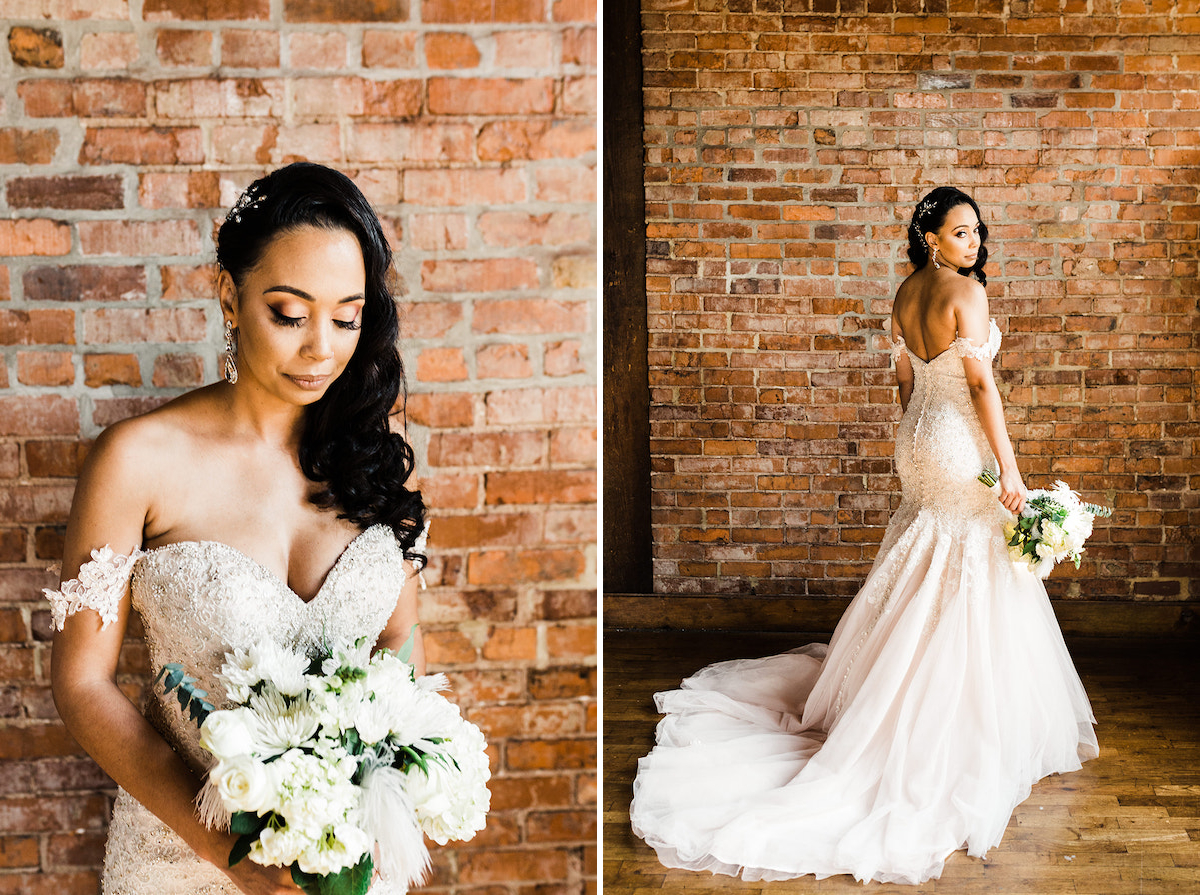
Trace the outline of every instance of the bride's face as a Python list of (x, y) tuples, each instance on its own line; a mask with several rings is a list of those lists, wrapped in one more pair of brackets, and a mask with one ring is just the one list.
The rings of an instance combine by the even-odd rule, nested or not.
[(931, 246), (937, 245), (939, 262), (959, 268), (972, 268), (976, 262), (981, 242), (979, 220), (974, 210), (969, 204), (964, 203), (955, 206), (949, 210), (941, 228), (929, 238)]
[(227, 272), (222, 273), (219, 288), (224, 315), (237, 328), (238, 386), (258, 388), (291, 404), (304, 405), (316, 402), (346, 367), (358, 343), (365, 296), (365, 269), (360, 244), (351, 232), (306, 226), (282, 233), (269, 243), (259, 263), (246, 275), (239, 291)]

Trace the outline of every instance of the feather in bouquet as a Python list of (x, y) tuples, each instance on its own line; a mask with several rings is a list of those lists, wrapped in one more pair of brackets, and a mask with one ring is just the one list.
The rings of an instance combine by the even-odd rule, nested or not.
[[(1056, 481), (1052, 489), (1029, 490), (1026, 495), (1026, 504), (1020, 515), (1004, 525), (1004, 531), (1009, 553), (1014, 560), (1026, 563), (1039, 578), (1046, 578), (1056, 564), (1064, 559), (1071, 559), (1078, 569), (1086, 540), (1092, 534), (1094, 516), (1111, 516), (1112, 509), (1084, 502), (1063, 481)], [(985, 471), (977, 478), (990, 488), (995, 488), (997, 480), (993, 473)]]
[(444, 675), (417, 677), (408, 660), (412, 641), (398, 653), (383, 649), (370, 657), (362, 639), (353, 645), (324, 649), (315, 657), (265, 641), (247, 650), (229, 652), (218, 676), (232, 705), (217, 711), (178, 663), (165, 666), (160, 673), (166, 692), (176, 691), (180, 705), (200, 726), (200, 743), (215, 759), (199, 799), (201, 817), (210, 825), (226, 820), (238, 838), (229, 860), (231, 866), (246, 857), (260, 864), (290, 867), (294, 881), (309, 895), (364, 895), (376, 870), (393, 892), (421, 882), (430, 864), (422, 832), (442, 845), (452, 839), (467, 840), (483, 827), (489, 805), (487, 744), (478, 728), (461, 717), (458, 707), (436, 692), (448, 686)]

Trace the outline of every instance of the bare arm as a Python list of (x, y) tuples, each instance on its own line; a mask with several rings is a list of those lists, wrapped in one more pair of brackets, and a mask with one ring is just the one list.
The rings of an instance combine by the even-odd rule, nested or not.
[[(915, 376), (910, 357), (906, 351), (900, 351), (895, 355), (896, 373), (900, 402), (902, 411), (906, 411), (911, 398), (915, 382)], [(893, 317), (892, 324), (892, 340), (894, 344), (902, 336), (897, 322)]]
[(399, 650), (412, 635), (414, 641), (410, 661), (418, 676), (426, 674), (426, 665), (422, 632), (419, 626), (418, 611), (418, 593), (419, 581), (416, 569), (411, 562), (405, 561), (406, 577), (394, 610), (387, 624), (376, 642), (375, 649), (384, 649)]
[[(1025, 487), (1018, 469), (1014, 451), (1006, 428), (1001, 398), (994, 379), (991, 362), (965, 357), (962, 360), (972, 403), (999, 467), (1000, 502), (1011, 512), (1020, 513), (1025, 503)], [(956, 307), (955, 314), (959, 335), (977, 346), (986, 343), (991, 334), (985, 294), (982, 287), (972, 283), (971, 296)]]
[[(53, 642), (52, 692), (62, 720), (76, 740), (114, 780), (167, 825), (177, 832), (199, 856), (225, 869), (234, 838), (230, 833), (204, 828), (192, 803), (202, 783), (116, 685), (116, 669), (130, 611), (130, 594), (126, 586), (115, 624), (103, 629), (98, 613), (86, 609), (68, 618)], [(142, 544), (142, 528), (150, 504), (145, 472), (153, 465), (137, 455), (137, 439), (111, 430), (99, 439), (80, 476), (69, 522), (63, 564), (63, 580), (75, 577), (92, 550), (107, 544), (117, 553), (128, 554)], [(299, 892), (283, 869), (261, 867), (247, 860), (227, 874), (248, 895), (278, 895)]]

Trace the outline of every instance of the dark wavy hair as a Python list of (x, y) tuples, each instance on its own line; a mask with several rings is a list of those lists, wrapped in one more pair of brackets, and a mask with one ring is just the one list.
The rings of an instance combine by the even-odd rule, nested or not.
[(908, 256), (913, 265), (920, 270), (929, 261), (930, 253), (923, 234), (930, 232), (935, 232), (941, 228), (950, 210), (959, 205), (966, 204), (972, 207), (980, 221), (980, 248), (975, 265), (968, 269), (960, 269), (959, 273), (965, 276), (974, 275), (982, 285), (986, 285), (986, 276), (984, 268), (988, 255), (986, 244), (988, 229), (982, 218), (979, 207), (969, 195), (954, 187), (944, 186), (934, 189), (918, 203), (908, 230)]
[(419, 492), (404, 487), (415, 466), (414, 451), (402, 435), (392, 431), (388, 421), (404, 383), (404, 371), (397, 345), (399, 320), (388, 280), (393, 255), (376, 214), (355, 184), (343, 174), (318, 164), (298, 162), (273, 172), (250, 184), (217, 232), (217, 261), (239, 288), (275, 238), (304, 226), (347, 231), (355, 236), (361, 248), (366, 275), (365, 298), (359, 340), (347, 367), (318, 401), (306, 408), (299, 454), (300, 467), (309, 479), (323, 486), (311, 498), (321, 508), (337, 508), (339, 516), (363, 528), (379, 523), (390, 525), (407, 558), (422, 565), (425, 559), (415, 544), (424, 527), (424, 503)]

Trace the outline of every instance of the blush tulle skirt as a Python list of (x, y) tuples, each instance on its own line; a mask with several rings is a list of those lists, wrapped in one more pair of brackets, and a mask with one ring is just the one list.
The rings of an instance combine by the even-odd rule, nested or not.
[(952, 522), (923, 512), (895, 526), (896, 542), (884, 544), (870, 576), (838, 625), (829, 645), (813, 644), (767, 658), (724, 662), (704, 668), (673, 690), (654, 696), (662, 718), (653, 751), (639, 761), (630, 815), (634, 832), (653, 847), (664, 865), (764, 880), (849, 874), (862, 881), (917, 883), (939, 876), (946, 858), (960, 847), (979, 857), (1000, 843), (1013, 809), (1029, 795), (1033, 783), (1047, 775), (1075, 770), (1098, 753), (1090, 704), (1074, 667), (1040, 579), (1012, 562), (990, 526), (966, 534)]

